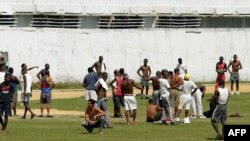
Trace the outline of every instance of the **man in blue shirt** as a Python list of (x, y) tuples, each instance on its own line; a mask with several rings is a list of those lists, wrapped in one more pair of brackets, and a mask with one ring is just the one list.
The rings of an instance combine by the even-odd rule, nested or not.
[(86, 90), (85, 91), (85, 100), (87, 100), (87, 101), (91, 99), (95, 100), (95, 101), (99, 100), (97, 98), (96, 89), (95, 85), (99, 78), (98, 79), (98, 75), (94, 72), (92, 68), (88, 68), (88, 72), (89, 72), (84, 78), (83, 82), (83, 86)]

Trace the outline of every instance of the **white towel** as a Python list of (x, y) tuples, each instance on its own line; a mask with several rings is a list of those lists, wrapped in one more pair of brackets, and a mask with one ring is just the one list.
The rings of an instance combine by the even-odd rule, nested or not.
[(102, 61), (101, 68), (101, 72), (105, 72), (106, 71), (105, 67), (105, 63), (103, 62)]
[(101, 78), (96, 82), (95, 86), (97, 86), (97, 85), (99, 82), (101, 86), (107, 91), (108, 91), (108, 87), (105, 81)]

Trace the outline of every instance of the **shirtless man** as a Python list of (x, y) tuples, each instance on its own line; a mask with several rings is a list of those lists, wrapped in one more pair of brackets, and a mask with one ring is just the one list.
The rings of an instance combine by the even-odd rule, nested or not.
[(99, 60), (92, 65), (91, 67), (92, 69), (95, 68), (97, 74), (100, 75), (101, 75), (101, 73), (106, 71), (106, 66), (104, 62), (103, 61), (103, 56), (99, 56)]
[[(234, 60), (230, 62), (230, 64), (228, 66), (228, 70), (230, 74), (231, 86), (231, 95), (233, 95), (233, 90), (234, 80), (236, 83), (236, 94), (239, 95), (240, 95), (239, 90), (239, 69), (242, 69), (242, 65), (240, 61), (238, 59), (237, 61), (237, 56), (236, 54), (233, 56)], [(229, 69), (232, 65), (232, 71)]]
[(105, 72), (103, 72), (101, 76), (97, 82), (96, 81), (95, 87), (96, 85), (96, 90), (98, 97), (98, 106), (101, 110), (105, 112), (105, 117), (107, 128), (112, 128), (112, 127), (109, 117), (109, 112), (108, 110), (106, 93), (108, 92), (108, 87), (105, 81), (107, 80), (108, 76), (109, 75)]
[(227, 72), (227, 64), (222, 61), (224, 60), (222, 56), (219, 58), (219, 62), (217, 62), (216, 67), (217, 76), (216, 80), (215, 89), (219, 88), (219, 85), (218, 84), (220, 80), (221, 80), (225, 81), (226, 79), (225, 72)]
[(103, 134), (102, 129), (103, 131), (103, 127), (105, 123), (105, 117), (104, 119), (105, 113), (99, 108), (94, 106), (95, 104), (95, 100), (89, 99), (88, 101), (88, 105), (86, 110), (85, 111), (85, 120), (82, 124), (82, 126), (89, 132), (87, 133), (91, 133), (93, 132), (93, 128), (99, 128), (99, 134)]
[(174, 75), (173, 75), (171, 80), (170, 81), (170, 85), (172, 90), (171, 93), (172, 91), (171, 95), (171, 99), (174, 110), (174, 115), (176, 118), (177, 114), (178, 107), (180, 100), (179, 102), (180, 92), (182, 88), (183, 82), (183, 81), (181, 77), (180, 76), (180, 72), (179, 68), (175, 68), (174, 71)]
[(122, 89), (122, 93), (124, 94), (125, 110), (125, 113), (127, 124), (130, 124), (129, 119), (129, 111), (133, 111), (133, 120), (132, 124), (135, 124), (137, 108), (137, 102), (135, 96), (133, 94), (133, 86), (136, 87), (136, 88), (141, 90), (142, 88), (140, 87), (135, 84), (134, 80), (128, 78), (128, 75), (125, 73), (123, 77)]
[(164, 109), (158, 106), (160, 105), (154, 104), (152, 99), (149, 99), (147, 109), (147, 120), (145, 121), (150, 122), (159, 121), (161, 118), (161, 111)]
[[(148, 95), (149, 84), (147, 80), (146, 82), (144, 78), (146, 78), (150, 77), (151, 73), (151, 69), (149, 65), (147, 65), (148, 61), (148, 59), (144, 59), (144, 65), (140, 66), (140, 67), (137, 71), (138, 75), (142, 78), (141, 81), (142, 90), (141, 91), (141, 97), (142, 99), (144, 95), (143, 94), (144, 87), (146, 87), (146, 99), (149, 98), (147, 97)], [(142, 75), (141, 76), (140, 71), (142, 71)]]
[(41, 90), (40, 102), (41, 106), (40, 105), (41, 115), (38, 117), (43, 117), (43, 112), (45, 105), (47, 109), (47, 117), (54, 117), (50, 115), (50, 111), (51, 97), (51, 91), (54, 87), (54, 82), (52, 78), (51, 78), (48, 70), (45, 70), (44, 75), (43, 77), (39, 79), (39, 81), (34, 85)]
[(159, 80), (161, 77), (161, 73), (162, 72), (158, 71), (157, 70), (156, 75), (155, 77), (145, 78), (143, 79), (146, 81), (150, 81), (151, 79), (153, 88), (152, 96), (153, 104), (159, 104), (159, 91), (160, 87)]

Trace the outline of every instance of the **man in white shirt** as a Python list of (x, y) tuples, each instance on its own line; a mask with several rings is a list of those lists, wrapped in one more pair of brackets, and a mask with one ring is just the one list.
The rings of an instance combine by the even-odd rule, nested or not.
[[(222, 140), (223, 138), (223, 131), (227, 116), (227, 104), (229, 97), (229, 91), (226, 87), (225, 89), (225, 84), (224, 80), (220, 80), (219, 83), (219, 88), (215, 91), (215, 95), (214, 96), (217, 103), (217, 105), (212, 115), (211, 122), (217, 134), (216, 138), (214, 139), (218, 140)], [(219, 122), (223, 123), (222, 124), (222, 134), (221, 131), (219, 129)]]
[(168, 71), (164, 69), (163, 71), (162, 69), (162, 77), (163, 78), (159, 79), (160, 85), (160, 98), (162, 101), (162, 106), (165, 111), (166, 116), (167, 118), (165, 122), (166, 122), (166, 124), (172, 123), (170, 124), (175, 125), (174, 119), (173, 118), (173, 114), (172, 107), (170, 101), (171, 101), (170, 98), (170, 93), (171, 87), (168, 81)]
[(2, 64), (0, 64), (0, 83), (4, 82), (5, 74), (4, 69), (4, 65)]
[(23, 115), (22, 119), (26, 119), (26, 115), (27, 111), (29, 111), (31, 115), (31, 119), (33, 119), (35, 116), (35, 114), (33, 113), (28, 105), (29, 103), (29, 97), (33, 96), (32, 95), (32, 78), (28, 73), (27, 75), (27, 70), (23, 70), (23, 83), (21, 83), (22, 87), (22, 101), (25, 107), (24, 115)]
[(187, 75), (187, 66), (183, 63), (182, 58), (178, 58), (178, 63), (176, 67), (177, 68), (179, 68), (180, 72), (180, 76), (183, 80), (186, 73)]
[(184, 123), (190, 123), (190, 119), (188, 118), (188, 114), (190, 109), (191, 99), (191, 95), (197, 91), (197, 87), (194, 82), (189, 80), (190, 79), (190, 75), (188, 74), (186, 74), (184, 78), (183, 87), (181, 92), (181, 96), (179, 97), (180, 101), (179, 106), (178, 104), (178, 109), (177, 114), (176, 121), (180, 121), (180, 114), (182, 109), (185, 108), (185, 114)]

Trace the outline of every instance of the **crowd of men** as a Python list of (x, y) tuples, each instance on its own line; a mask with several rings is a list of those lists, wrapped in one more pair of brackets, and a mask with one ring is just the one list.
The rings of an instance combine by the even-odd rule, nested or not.
[[(206, 118), (203, 113), (202, 99), (205, 93), (206, 89), (204, 85), (197, 85), (190, 79), (191, 77), (187, 70), (187, 66), (183, 63), (182, 58), (179, 58), (176, 68), (172, 71), (165, 69), (156, 72), (155, 76), (151, 77), (151, 69), (148, 63), (148, 59), (143, 59), (143, 65), (138, 68), (137, 73), (141, 78), (141, 86), (137, 85), (134, 80), (130, 78), (123, 68), (114, 70), (114, 78), (109, 84), (112, 88), (114, 108), (114, 117), (122, 117), (121, 106), (125, 109), (126, 124), (136, 124), (137, 106), (137, 102), (132, 88), (134, 87), (142, 91), (140, 97), (148, 99), (149, 85), (149, 81), (152, 81), (153, 92), (152, 93), (152, 99), (149, 99), (149, 103), (147, 107), (147, 114), (146, 121), (155, 123), (176, 125), (180, 123), (190, 123), (190, 118)], [(85, 120), (82, 124), (90, 134), (94, 128), (98, 126), (100, 134), (103, 134), (103, 129), (106, 124), (107, 129), (113, 127), (110, 121), (109, 111), (107, 107), (107, 99), (108, 85), (106, 82), (108, 75), (106, 72), (106, 66), (101, 55), (98, 61), (88, 68), (88, 74), (84, 77), (83, 86), (85, 89), (85, 99), (88, 103), (85, 113)], [(12, 115), (11, 108), (15, 117), (16, 115), (17, 89), (17, 85), (21, 84), (22, 89), (21, 94), (22, 102), (25, 108), (22, 119), (26, 119), (26, 113), (30, 112), (32, 120), (36, 115), (32, 111), (29, 105), (29, 99), (32, 95), (32, 85), (33, 79), (27, 72), (39, 66), (28, 68), (26, 64), (21, 64), (21, 74), (19, 78), (13, 75), (14, 69), (10, 67), (8, 70), (1, 57), (0, 68), (0, 122), (2, 126), (2, 132), (6, 131), (8, 121), (8, 117)], [(229, 90), (225, 86), (225, 72), (229, 70), (231, 83), (231, 93), (233, 96), (233, 88), (234, 80), (236, 83), (236, 94), (239, 95), (239, 69), (243, 69), (241, 63), (235, 54), (228, 67), (221, 56), (216, 66), (217, 75), (215, 87), (215, 94), (212, 99), (212, 102), (216, 104), (210, 113), (212, 124), (217, 133), (217, 139), (222, 139), (223, 137), (217, 126), (220, 120), (224, 126), (226, 118), (226, 106), (229, 95)], [(37, 88), (41, 89), (41, 95), (40, 99), (41, 107), (41, 113), (39, 117), (42, 117), (45, 106), (47, 110), (47, 117), (52, 117), (50, 113), (51, 91), (54, 87), (54, 82), (50, 75), (49, 71), (50, 67), (49, 64), (45, 64), (45, 68), (38, 72), (37, 76), (39, 81), (35, 84)], [(185, 110), (185, 118), (180, 120), (180, 115), (183, 109)], [(192, 115), (189, 114), (190, 108), (192, 109)], [(144, 87), (146, 90), (144, 97)], [(4, 112), (4, 121), (2, 118)], [(130, 121), (130, 117), (132, 117), (132, 121)], [(233, 70), (230, 70), (231, 65)]]
[[(11, 116), (18, 116), (17, 113), (16, 109), (18, 94), (18, 88), (17, 88), (20, 83), (21, 87), (21, 100), (24, 107), (24, 113), (21, 119), (26, 119), (26, 115), (28, 111), (31, 114), (30, 119), (33, 119), (36, 115), (31, 109), (29, 105), (29, 99), (32, 95), (32, 85), (33, 81), (32, 76), (28, 74), (28, 70), (29, 71), (35, 68), (38, 68), (38, 66), (33, 66), (35, 67), (28, 68), (26, 64), (24, 62), (21, 66), (21, 73), (20, 77), (13, 76), (14, 70), (12, 67), (8, 67), (4, 61), (4, 59), (1, 59), (0, 64), (0, 121), (2, 128), (0, 133), (6, 133), (6, 131), (8, 123), (8, 117)], [(49, 64), (45, 64), (45, 69), (43, 69), (39, 72), (38, 72), (37, 76), (39, 80), (36, 84), (36, 85), (41, 91), (40, 103), (41, 105), (41, 113), (40, 117), (43, 117), (43, 113), (44, 105), (46, 105), (47, 109), (47, 117), (52, 117), (49, 112), (50, 112), (51, 90), (52, 90), (54, 86), (54, 82), (52, 78), (50, 77), (49, 68), (50, 68)]]

